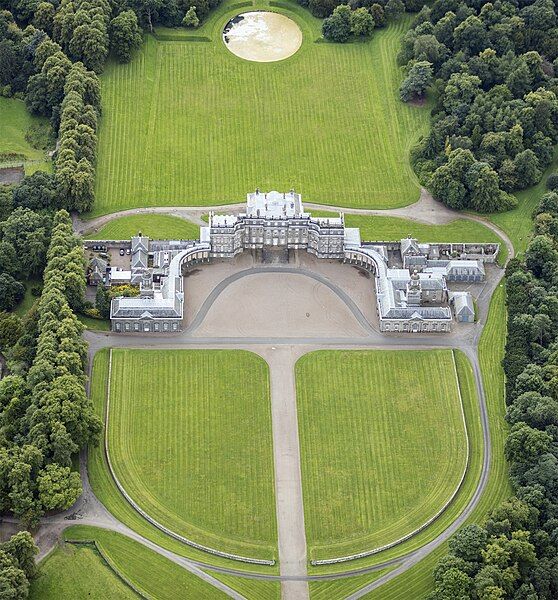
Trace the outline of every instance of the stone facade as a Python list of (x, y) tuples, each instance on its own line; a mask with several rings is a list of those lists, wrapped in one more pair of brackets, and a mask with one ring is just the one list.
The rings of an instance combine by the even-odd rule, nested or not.
[(304, 212), (300, 195), (292, 191), (286, 194), (275, 192), (263, 193), (256, 189), (256, 193), (248, 194), (246, 212), (239, 215), (216, 215), (210, 212), (208, 230), (202, 233), (205, 239), (211, 239), (212, 256), (222, 258), (231, 258), (246, 250), (260, 250), (271, 247), (280, 247), (289, 250), (305, 250), (321, 258), (333, 258), (342, 259), (344, 254), (344, 221), (342, 215), (337, 218), (314, 218), (308, 213)]
[[(453, 322), (448, 282), (483, 282), (485, 275), (484, 262), (495, 262), (499, 248), (498, 244), (419, 244), (416, 239), (409, 238), (394, 242), (369, 244), (361, 242), (359, 228), (345, 228), (343, 214), (333, 218), (317, 218), (304, 211), (300, 195), (295, 193), (261, 192), (257, 190), (247, 196), (246, 211), (237, 215), (217, 215), (210, 213), (208, 226), (201, 227), (199, 241), (152, 241), (140, 234), (132, 238), (129, 276), (132, 284), (139, 285), (140, 296), (131, 298), (114, 298), (111, 304), (111, 330), (121, 333), (173, 333), (181, 330), (184, 311), (184, 271), (194, 265), (208, 262), (212, 259), (230, 259), (244, 251), (265, 252), (275, 248), (282, 251), (306, 251), (319, 258), (339, 260), (370, 271), (375, 277), (376, 303), (380, 330), (387, 332), (449, 332)], [(459, 321), (471, 322), (469, 306), (473, 302), (464, 298), (457, 301), (454, 310)]]

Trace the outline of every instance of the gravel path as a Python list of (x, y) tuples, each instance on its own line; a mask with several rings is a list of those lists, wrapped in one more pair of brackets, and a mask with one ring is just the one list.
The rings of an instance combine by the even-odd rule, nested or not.
[[(292, 350), (290, 346), (281, 346), (271, 350), (266, 357), (270, 370), (273, 446), (275, 474), (276, 506), (280, 575), (305, 578), (307, 574), (307, 560), (302, 487), (300, 449), (298, 431), (296, 395)], [(308, 600), (309, 596), (308, 583), (304, 579), (282, 582), (282, 599), (287, 600)]]

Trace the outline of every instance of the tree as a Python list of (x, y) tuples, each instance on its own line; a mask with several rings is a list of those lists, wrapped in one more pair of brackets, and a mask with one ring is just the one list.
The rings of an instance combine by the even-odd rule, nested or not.
[(25, 287), (10, 275), (6, 273), (0, 273), (0, 310), (5, 311), (10, 311), (23, 299), (25, 292)]
[(9, 215), (13, 209), (13, 192), (14, 186), (2, 185), (0, 188), (0, 222), (4, 221)]
[(27, 598), (29, 591), (29, 583), (22, 569), (18, 568), (9, 554), (3, 550), (0, 550), (0, 591), (1, 597), (7, 600), (18, 600)]
[(19, 270), (19, 263), (15, 248), (10, 242), (1, 239), (0, 244), (0, 273), (6, 273), (10, 275), (15, 276)]
[(375, 27), (378, 28), (385, 26), (386, 18), (383, 6), (375, 2), (370, 8), (370, 12), (373, 19)]
[(14, 346), (23, 333), (23, 328), (21, 320), (19, 316), (15, 314), (4, 312), (0, 312), (0, 351), (5, 353), (9, 349)]
[(81, 483), (79, 473), (71, 471), (69, 467), (62, 467), (56, 464), (48, 464), (40, 473), (37, 479), (39, 501), (45, 510), (65, 510), (71, 507), (80, 495), (82, 491)]
[(50, 216), (37, 213), (25, 208), (17, 207), (7, 219), (0, 224), (0, 235), (3, 240), (11, 244), (14, 248), (18, 257), (18, 272), (21, 277), (26, 278), (41, 271), (45, 263), (46, 251), (50, 229)]
[(56, 208), (56, 190), (55, 179), (53, 175), (42, 171), (38, 171), (33, 174), (24, 178), (22, 182), (15, 188), (13, 195), (13, 201), (15, 206), (19, 206), (33, 210), (50, 209)]
[(422, 98), (427, 89), (432, 83), (433, 76), (432, 63), (425, 61), (420, 61), (413, 64), (401, 85), (400, 90), (400, 96), (403, 101), (406, 102), (415, 98)]
[(505, 450), (506, 458), (513, 463), (532, 463), (538, 459), (538, 457), (550, 450), (552, 439), (550, 435), (545, 432), (529, 427), (527, 424), (521, 422), (514, 425), (506, 441)]
[(310, 10), (313, 15), (320, 18), (324, 18), (330, 16), (336, 7), (339, 0), (308, 0), (308, 6)]
[(402, 0), (388, 0), (385, 6), (385, 14), (388, 19), (396, 19), (405, 12), (405, 6)]
[(544, 396), (538, 391), (529, 391), (518, 396), (513, 403), (508, 407), (507, 414), (507, 418), (510, 423), (525, 422), (531, 427), (543, 429), (548, 425), (553, 425), (558, 426), (558, 401), (549, 396)]
[(488, 35), (484, 23), (477, 16), (471, 15), (458, 25), (454, 31), (454, 39), (455, 47), (465, 51), (472, 55), (478, 54), (488, 46)]
[(494, 212), (501, 209), (500, 204), (501, 190), (500, 192), (498, 175), (487, 163), (477, 162), (470, 169), (467, 175), (468, 181), (468, 186), (471, 191), (469, 206), (475, 210), (482, 212)]
[(528, 149), (517, 154), (514, 160), (514, 164), (517, 180), (521, 182), (523, 187), (527, 187), (535, 184), (541, 179), (541, 172), (539, 169), (539, 162), (537, 157), (533, 151)]
[(471, 524), (462, 528), (450, 539), (449, 546), (450, 552), (457, 557), (469, 562), (481, 562), (481, 551), (486, 545), (488, 538), (487, 533), (485, 529), (476, 524)]
[(96, 293), (96, 308), (98, 309), (100, 316), (106, 319), (110, 317), (110, 307), (111, 299), (108, 290), (104, 286), (98, 285)]
[(111, 50), (120, 62), (129, 62), (134, 52), (141, 47), (142, 39), (142, 34), (138, 22), (136, 14), (131, 10), (127, 10), (122, 12), (110, 21), (109, 33)]
[(547, 189), (548, 189), (555, 192), (558, 191), (558, 173), (554, 172), (549, 175), (547, 179), (546, 184)]
[(351, 33), (356, 36), (363, 37), (368, 37), (372, 35), (374, 28), (374, 21), (369, 11), (366, 8), (362, 7), (353, 11), (350, 16)]
[(533, 273), (537, 277), (550, 280), (556, 271), (558, 263), (558, 253), (554, 247), (552, 239), (547, 236), (536, 236), (530, 243), (525, 254), (525, 261), (527, 266)]
[(28, 531), (20, 531), (12, 536), (8, 541), (1, 545), (1, 549), (9, 554), (14, 562), (25, 574), (28, 579), (32, 579), (36, 576), (37, 572), (35, 561), (35, 557), (38, 552), (38, 549), (31, 535)]
[(451, 568), (444, 572), (438, 581), (434, 592), (429, 596), (429, 600), (469, 600), (471, 597), (471, 592), (473, 588), (473, 580), (464, 572), (456, 568)]
[(351, 32), (351, 8), (347, 5), (338, 5), (335, 9), (330, 17), (324, 19), (322, 26), (322, 31), (324, 38), (339, 43), (344, 43), (349, 39)]
[(40, 2), (34, 12), (33, 24), (37, 29), (41, 29), (50, 36), (52, 36), (54, 18), (56, 10), (53, 4), (49, 2)]
[(196, 13), (196, 6), (191, 6), (187, 11), (181, 23), (186, 27), (191, 27), (196, 28), (200, 25), (200, 21)]

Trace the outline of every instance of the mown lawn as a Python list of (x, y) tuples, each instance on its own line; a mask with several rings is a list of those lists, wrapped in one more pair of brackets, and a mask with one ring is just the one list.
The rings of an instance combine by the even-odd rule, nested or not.
[[(288, 190), (294, 186), (307, 200), (338, 205), (387, 208), (406, 205), (418, 199), (420, 189), (408, 161), (408, 150), (428, 127), (428, 109), (409, 106), (398, 100), (398, 87), (403, 74), (395, 61), (401, 38), (410, 25), (410, 17), (404, 17), (396, 24), (377, 32), (369, 42), (342, 44), (318, 43), (321, 22), (293, 1), (272, 4), (271, 9), (287, 14), (302, 27), (304, 44), (292, 58), (274, 63), (258, 63), (241, 60), (227, 50), (221, 39), (222, 27), (230, 17), (243, 10), (232, 0), (226, 0), (200, 29), (187, 34), (207, 41), (162, 41), (148, 35), (139, 54), (127, 65), (109, 63), (102, 77), (103, 115), (100, 123), (95, 215), (127, 208), (158, 205), (204, 205), (240, 202), (253, 188)], [(268, 8), (267, 0), (257, 1), (249, 9)]]
[(97, 600), (137, 600), (137, 594), (118, 577), (104, 561), (93, 546), (77, 546), (64, 544), (59, 547), (41, 564), (38, 578), (32, 582), (29, 596), (30, 600), (63, 600), (93, 598)]
[(96, 231), (85, 234), (84, 239), (97, 240), (128, 239), (140, 232), (152, 239), (199, 239), (199, 226), (187, 220), (172, 216), (156, 214), (139, 214), (115, 219), (105, 224)]
[(501, 238), (491, 230), (478, 222), (462, 219), (457, 219), (445, 224), (433, 225), (396, 217), (369, 216), (346, 214), (344, 219), (347, 227), (359, 227), (361, 231), (361, 240), (366, 241), (393, 241), (409, 236), (417, 238), (422, 242), (491, 242), (502, 243)]
[[(502, 284), (496, 291), (491, 302), (489, 316), (482, 335), (479, 347), (479, 356), (483, 377), (491, 436), (491, 456), (490, 477), (486, 488), (477, 506), (468, 521), (482, 523), (490, 510), (496, 507), (503, 500), (511, 495), (507, 464), (504, 457), (504, 446), (507, 429), (505, 421), (504, 376), (501, 361), (503, 357), (506, 334), (506, 321), (505, 290)], [(433, 589), (432, 572), (439, 560), (447, 551), (447, 542), (408, 571), (365, 596), (366, 600), (423, 600)]]
[(222, 550), (257, 558), (276, 558), (276, 530), (268, 368), (263, 360), (252, 353), (241, 351), (158, 351), (113, 349), (108, 435), (110, 454), (118, 477), (128, 492), (152, 517), (173, 530), (200, 543)]
[[(416, 352), (400, 351), (327, 351), (311, 353), (303, 357), (296, 366), (300, 437), (307, 541), (311, 558), (331, 558), (374, 548), (399, 538), (422, 524), (442, 506), (456, 488), (466, 464), (466, 439), (452, 351), (437, 350)], [(464, 401), (469, 404), (474, 391), (467, 382)]]
[(85, 545), (66, 542), (51, 555), (41, 567), (40, 577), (32, 584), (30, 600), (78, 600), (89, 598), (104, 600), (136, 599), (140, 596), (125, 581), (146, 597), (155, 600), (174, 600), (178, 597), (218, 600), (228, 597), (224, 593), (207, 582), (146, 547), (118, 533), (88, 526), (72, 526), (64, 532), (63, 539), (79, 542), (92, 542)]

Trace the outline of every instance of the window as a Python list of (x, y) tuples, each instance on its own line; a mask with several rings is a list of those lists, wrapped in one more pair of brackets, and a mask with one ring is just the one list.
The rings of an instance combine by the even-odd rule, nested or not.
[(139, 331), (139, 323), (134, 323), (134, 331)]
[(116, 326), (115, 324), (116, 331), (120, 332), (121, 330), (121, 325), (120, 323), (116, 323)]
[(125, 330), (128, 331), (130, 330), (130, 325), (131, 324), (127, 323), (125, 325)]
[(168, 331), (169, 329), (169, 325), (166, 321), (163, 326), (164, 330), (164, 331)]
[(156, 323), (154, 325), (154, 331), (158, 332), (159, 330), (159, 325), (160, 324)]

